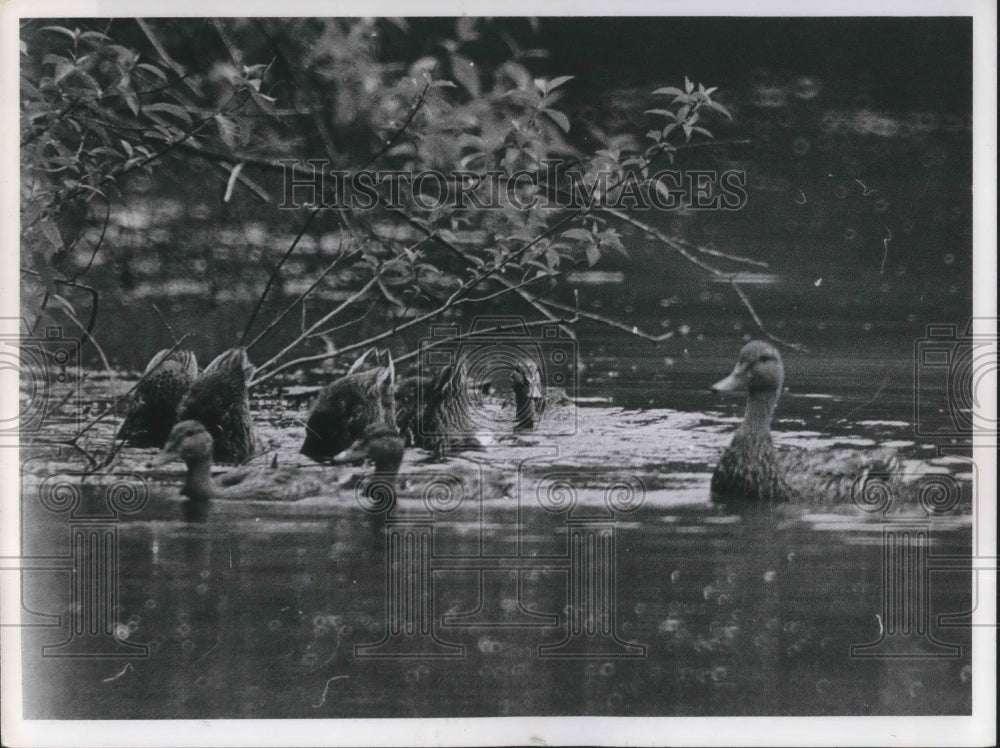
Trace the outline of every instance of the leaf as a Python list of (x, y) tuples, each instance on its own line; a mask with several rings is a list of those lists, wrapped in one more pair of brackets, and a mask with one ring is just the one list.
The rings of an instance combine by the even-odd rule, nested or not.
[(726, 107), (719, 103), (714, 101), (709, 101), (705, 103), (711, 108), (718, 111), (731, 120), (733, 119), (732, 115)]
[(676, 199), (671, 193), (669, 189), (665, 186), (662, 180), (658, 179), (654, 182), (654, 187), (659, 195), (663, 198), (664, 202), (669, 205), (672, 201)]
[(145, 106), (146, 112), (163, 112), (171, 114), (184, 121), (190, 123), (191, 117), (187, 109), (179, 105), (162, 102), (158, 102)]
[(127, 85), (119, 85), (118, 90), (132, 113), (134, 117), (139, 114), (140, 106), (140, 102), (137, 94), (131, 87)]
[(445, 79), (439, 79), (432, 82), (430, 86), (432, 89), (437, 88), (447, 87), (452, 88), (457, 88), (457, 85), (453, 82), (449, 80)]
[(646, 114), (651, 114), (664, 116), (674, 120), (678, 119), (675, 113), (669, 110), (663, 109), (650, 109), (643, 112)]
[(694, 85), (686, 75), (685, 77), (685, 93), (691, 93), (694, 89)]
[(43, 218), (39, 225), (42, 233), (51, 245), (54, 251), (61, 250), (64, 245), (63, 240), (56, 225), (48, 218)]
[(480, 85), (478, 71), (472, 61), (458, 54), (453, 54), (450, 60), (453, 75), (458, 81), (474, 98), (478, 98), (480, 94)]
[(56, 290), (54, 276), (47, 257), (38, 249), (32, 251), (33, 264), (35, 269), (38, 273), (43, 286), (48, 294), (53, 295)]
[(240, 161), (233, 169), (229, 174), (229, 179), (226, 183), (226, 193), (222, 198), (222, 202), (227, 203), (233, 199), (233, 190), (236, 189), (236, 180), (240, 178), (240, 172), (243, 171), (243, 166), (244, 162)]
[(77, 39), (77, 35), (72, 31), (64, 27), (58, 26), (45, 26), (40, 29), (42, 31), (51, 31), (63, 34), (69, 37), (70, 39), (75, 41)]
[(557, 125), (566, 133), (568, 133), (570, 129), (570, 123), (565, 114), (557, 110), (545, 109), (544, 113), (554, 120)]
[(589, 267), (593, 267), (598, 262), (601, 256), (601, 251), (596, 245), (591, 245), (586, 248), (586, 256)]
[(564, 232), (563, 232), (561, 236), (568, 239), (572, 239), (582, 241), (592, 241), (592, 233), (586, 229), (580, 228), (571, 228)]
[(61, 82), (71, 74), (78, 70), (73, 64), (68, 61), (64, 61), (56, 63), (53, 81), (57, 84)]
[(274, 98), (261, 93), (251, 86), (249, 86), (245, 89), (250, 93), (253, 100), (262, 111), (273, 116), (277, 116), (276, 108), (274, 104), (275, 100)]
[(219, 129), (220, 136), (224, 143), (230, 148), (235, 148), (236, 144), (237, 130), (237, 125), (233, 120), (221, 114), (216, 114), (214, 119)]
[(167, 81), (166, 73), (157, 66), (147, 63), (139, 63), (136, 67), (151, 73), (153, 74), (165, 82)]
[(559, 266), (561, 257), (558, 252), (550, 247), (545, 249), (545, 259), (550, 268), (555, 268)]
[(71, 318), (77, 317), (75, 309), (70, 301), (64, 297), (53, 292), (51, 295), (52, 300), (56, 302), (66, 310)]
[(131, 144), (126, 140), (122, 139), (120, 141), (125, 152), (128, 158), (132, 158), (134, 154), (133, 148)]
[(101, 32), (95, 31), (83, 31), (79, 36), (80, 39), (97, 39), (101, 40), (110, 41), (110, 37)]
[(560, 76), (555, 78), (548, 82), (546, 89), (546, 93), (550, 92), (563, 85), (574, 78), (576, 76)]
[(679, 89), (675, 87), (666, 87), (657, 89), (652, 92), (655, 95), (663, 95), (684, 96), (684, 92)]

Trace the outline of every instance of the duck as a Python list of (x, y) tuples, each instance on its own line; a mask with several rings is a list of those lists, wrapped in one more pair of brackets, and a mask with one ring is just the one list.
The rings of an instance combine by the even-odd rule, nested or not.
[[(164, 447), (149, 463), (150, 468), (182, 459), (187, 468), (181, 494), (187, 498), (184, 507), (184, 517), (190, 521), (204, 521), (207, 517), (210, 503), (215, 500), (293, 501), (308, 497), (328, 494), (336, 483), (336, 477), (329, 468), (305, 469), (298, 466), (278, 466), (276, 458), (270, 465), (242, 465), (215, 478), (211, 475), (214, 441), (213, 436), (203, 424), (194, 420), (184, 420), (174, 426)], [(391, 426), (369, 428), (347, 454), (338, 455), (338, 462), (352, 462), (370, 458), (375, 465), (376, 475), (394, 482), (403, 454), (402, 442)]]
[(428, 450), (441, 457), (448, 453), (482, 449), (482, 443), (476, 436), (466, 384), (467, 377), (464, 363), (461, 361), (441, 367), (435, 374), (422, 373), (405, 378), (397, 389), (395, 396), (397, 417), (396, 422), (397, 428), (410, 445)]
[(256, 450), (256, 442), (250, 410), (248, 384), (256, 368), (249, 362), (245, 347), (237, 347), (228, 350), (217, 356), (193, 382), (178, 406), (177, 421), (199, 421), (211, 434), (213, 442), (213, 460), (218, 463), (244, 463), (252, 457)]
[(370, 460), (374, 467), (373, 477), (394, 485), (398, 475), (405, 448), (404, 441), (394, 425), (386, 423), (376, 423), (366, 426), (360, 437), (345, 450), (333, 456), (332, 460), (333, 464), (355, 464)]
[(185, 349), (164, 349), (157, 352), (147, 365), (135, 390), (130, 397), (125, 418), (117, 434), (117, 438), (134, 447), (163, 447), (177, 419), (177, 411), (179, 404), (198, 374), (198, 364), (194, 353)]
[(305, 437), (300, 453), (316, 461), (327, 460), (348, 450), (364, 433), (367, 426), (395, 422), (396, 416), (394, 392), (395, 388), (395, 370), (390, 353), (369, 349), (354, 362), (346, 374), (325, 387), (312, 405), (307, 420)]
[(776, 347), (766, 341), (754, 340), (745, 345), (732, 372), (711, 387), (717, 393), (747, 391), (747, 403), (744, 417), (716, 466), (711, 479), (711, 498), (714, 503), (735, 507), (752, 505), (799, 504), (829, 504), (861, 501), (870, 479), (877, 478), (892, 489), (898, 482), (900, 463), (893, 450), (878, 449), (868, 452), (846, 449), (815, 452), (798, 449), (778, 451), (771, 439), (771, 424), (783, 386), (785, 373), (782, 358)]

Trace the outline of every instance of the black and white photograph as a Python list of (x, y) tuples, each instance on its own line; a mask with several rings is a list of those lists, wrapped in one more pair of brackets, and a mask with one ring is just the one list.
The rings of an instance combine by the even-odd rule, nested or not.
[(24, 3), (3, 7), (1, 358), (3, 745), (995, 745), (996, 735), (996, 9), (984, 3), (830, 4), (814, 11), (792, 5), (523, 5), (224, 6)]

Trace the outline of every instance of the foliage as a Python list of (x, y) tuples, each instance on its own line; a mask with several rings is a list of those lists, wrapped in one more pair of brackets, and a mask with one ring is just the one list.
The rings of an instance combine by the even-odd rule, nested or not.
[[(197, 160), (209, 166), (225, 186), (223, 202), (255, 202), (274, 225), (293, 223), (288, 259), (318, 220), (339, 223), (341, 240), (312, 286), (286, 312), (298, 307), (328, 275), (354, 292), (339, 307), (303, 321), (302, 335), (260, 367), (257, 382), (305, 362), (347, 353), (463, 306), (485, 304), (507, 296), (536, 322), (568, 324), (585, 317), (642, 335), (629, 325), (579, 310), (565, 299), (565, 279), (576, 269), (594, 266), (609, 253), (629, 255), (622, 228), (643, 231), (708, 272), (733, 277), (629, 213), (630, 201), (662, 188), (652, 177), (693, 139), (711, 139), (710, 117), (729, 116), (712, 89), (692, 82), (651, 92), (657, 107), (646, 111), (656, 126), (647, 132), (601, 133), (597, 150), (586, 152), (575, 132), (566, 92), (587, 83), (568, 76), (539, 76), (532, 71), (543, 51), (523, 48), (503, 30), (478, 19), (458, 18), (448, 36), (422, 44), (410, 21), (383, 19), (231, 19), (211, 20), (25, 21), (22, 27), (21, 128), (23, 272), (38, 290), (26, 300), (43, 309), (54, 298), (77, 320), (58, 285), (77, 285), (103, 243), (103, 233), (80, 258), (80, 238), (88, 224), (106, 225), (113, 205), (127, 195), (132, 176)], [(299, 161), (298, 180), (310, 174), (304, 162), (317, 158), (351, 176), (370, 169), (408, 173), (439, 172), (481, 198), (501, 183), (493, 209), (430, 199), (440, 182), (399, 182), (399, 200), (381, 198), (375, 205), (327, 211), (321, 204), (283, 212), (272, 182), (288, 168), (281, 161)], [(319, 350), (334, 331), (350, 327), (351, 314), (376, 304), (385, 309), (388, 327), (374, 338)], [(552, 178), (556, 160), (572, 173), (568, 182)]]

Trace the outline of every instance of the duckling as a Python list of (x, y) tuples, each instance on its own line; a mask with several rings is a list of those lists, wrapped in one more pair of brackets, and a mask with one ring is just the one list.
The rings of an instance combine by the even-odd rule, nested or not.
[(256, 443), (249, 406), (248, 383), (255, 369), (248, 359), (245, 348), (237, 347), (226, 351), (214, 359), (194, 382), (180, 403), (177, 414), (180, 421), (196, 420), (201, 422), (211, 435), (214, 443), (213, 458), (217, 463), (244, 463), (255, 453)]
[(393, 480), (398, 473), (404, 452), (404, 442), (395, 427), (387, 423), (376, 423), (366, 426), (360, 437), (351, 444), (348, 448), (333, 456), (332, 462), (338, 464), (346, 464), (362, 462), (367, 459), (372, 461), (377, 476)]
[(211, 475), (213, 451), (213, 437), (202, 423), (194, 420), (185, 420), (176, 424), (161, 452), (149, 462), (150, 466), (163, 465), (178, 459), (185, 461), (187, 470), (181, 492), (188, 500), (184, 506), (185, 519), (195, 521), (206, 519), (211, 500), (220, 499), (292, 501), (329, 492), (335, 481), (329, 470), (304, 470), (298, 467), (277, 467), (276, 461), (269, 466), (240, 466), (214, 479)]
[(135, 447), (162, 447), (176, 422), (178, 405), (197, 375), (197, 360), (193, 353), (184, 349), (163, 349), (152, 358), (144, 370), (143, 377), (130, 398), (126, 416), (116, 437)]
[(374, 349), (370, 349), (354, 362), (346, 374), (323, 389), (311, 409), (307, 421), (306, 436), (300, 453), (316, 460), (328, 459), (349, 449), (353, 442), (359, 439), (368, 425), (394, 422), (396, 417), (394, 396), (395, 372), (391, 355), (385, 351), (386, 362), (382, 363), (382, 355)]
[(466, 386), (465, 364), (461, 362), (445, 366), (432, 376), (424, 375), (413, 376), (403, 380), (396, 392), (397, 426), (412, 445), (429, 450), (441, 457), (444, 453), (483, 448), (476, 436)]
[(889, 450), (876, 450), (868, 454), (852, 450), (835, 450), (818, 453), (801, 450), (776, 451), (771, 439), (770, 426), (784, 381), (784, 368), (780, 354), (774, 346), (764, 341), (751, 341), (743, 347), (733, 373), (711, 386), (714, 392), (728, 392), (746, 389), (748, 396), (744, 418), (716, 467), (711, 480), (711, 501), (728, 505), (792, 503), (830, 503), (845, 502), (855, 498), (870, 477), (895, 480), (899, 471), (899, 459)]

